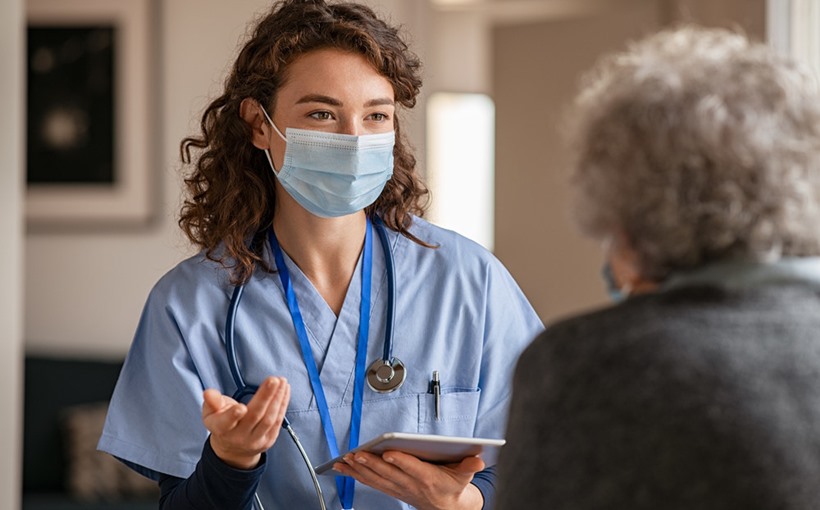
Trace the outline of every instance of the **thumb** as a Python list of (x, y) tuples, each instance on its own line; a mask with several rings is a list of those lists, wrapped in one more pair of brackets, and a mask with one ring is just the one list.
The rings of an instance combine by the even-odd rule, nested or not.
[(225, 398), (218, 390), (212, 389), (206, 389), (203, 394), (203, 417), (217, 412), (223, 408), (226, 405)]
[(472, 474), (480, 471), (484, 469), (485, 464), (481, 458), (477, 456), (472, 456), (464, 459), (457, 465), (453, 466), (453, 470), (457, 473), (464, 474)]

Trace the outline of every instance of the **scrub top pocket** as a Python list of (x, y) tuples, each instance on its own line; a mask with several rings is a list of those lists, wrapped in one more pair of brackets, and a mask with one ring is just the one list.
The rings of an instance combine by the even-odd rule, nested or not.
[(452, 388), (442, 388), (440, 399), (440, 416), (436, 421), (435, 408), (435, 396), (431, 393), (419, 394), (419, 433), (456, 436), (473, 436), (477, 416), (479, 401), (481, 393), (480, 389)]

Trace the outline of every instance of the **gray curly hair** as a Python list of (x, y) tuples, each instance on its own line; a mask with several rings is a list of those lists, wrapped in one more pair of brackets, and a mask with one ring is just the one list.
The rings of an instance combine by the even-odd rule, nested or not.
[(742, 35), (724, 30), (685, 26), (655, 34), (630, 46), (625, 52), (605, 57), (586, 76), (575, 104), (573, 128), (575, 213), (582, 232), (605, 241), (621, 231), (638, 253), (642, 275), (661, 282), (671, 271), (684, 270), (714, 261), (736, 259), (771, 261), (784, 256), (820, 256), (820, 96), (816, 79), (807, 68)]

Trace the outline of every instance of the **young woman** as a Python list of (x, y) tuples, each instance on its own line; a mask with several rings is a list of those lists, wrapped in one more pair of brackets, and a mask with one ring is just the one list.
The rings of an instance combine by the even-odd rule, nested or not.
[[(510, 275), (492, 255), (470, 241), (421, 220), (426, 190), (414, 172), (415, 162), (400, 132), (399, 109), (413, 107), (420, 87), (419, 63), (395, 30), (362, 5), (288, 0), (276, 3), (239, 53), (222, 95), (205, 109), (200, 134), (182, 141), (183, 160), (192, 164), (179, 225), (202, 252), (172, 269), (151, 292), (111, 404), (100, 447), (161, 484), (161, 508), (320, 508), (313, 482), (297, 444), (279, 433), (284, 422), (298, 434), (307, 457), (314, 466), (382, 433), (392, 431), (487, 437), (503, 437), (512, 368), (520, 352), (543, 326)], [(318, 477), (328, 507), (480, 509), (492, 499), (495, 469), (476, 456), (451, 465), (435, 465), (396, 451), (379, 456), (361, 452), (334, 466), (347, 477)], [(429, 390), (434, 370), (442, 387), (439, 398)]]

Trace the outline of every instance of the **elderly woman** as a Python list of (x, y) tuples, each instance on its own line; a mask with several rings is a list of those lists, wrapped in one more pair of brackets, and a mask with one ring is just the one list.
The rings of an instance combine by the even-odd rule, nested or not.
[(583, 232), (602, 241), (613, 291), (621, 297), (616, 305), (554, 324), (525, 351), (517, 368), (506, 445), (499, 462), (499, 508), (592, 509), (806, 509), (820, 506), (820, 94), (814, 77), (797, 63), (729, 31), (684, 27), (654, 35), (599, 63), (589, 75), (576, 103), (574, 182), (578, 198), (576, 210)]

